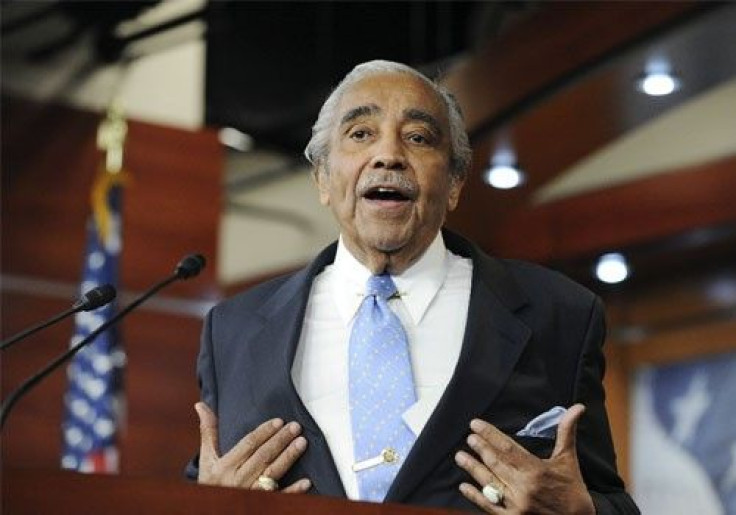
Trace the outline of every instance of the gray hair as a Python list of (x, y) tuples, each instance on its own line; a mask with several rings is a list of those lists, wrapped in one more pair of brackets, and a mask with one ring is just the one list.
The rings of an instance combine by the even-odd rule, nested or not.
[(317, 119), (312, 128), (312, 136), (305, 149), (304, 153), (309, 162), (315, 166), (322, 164), (326, 159), (329, 153), (330, 128), (335, 121), (337, 106), (345, 90), (367, 76), (390, 73), (401, 73), (411, 75), (423, 81), (433, 89), (443, 101), (447, 109), (450, 131), (451, 154), (450, 159), (450, 172), (456, 179), (464, 179), (470, 167), (472, 154), (460, 107), (454, 96), (443, 86), (433, 81), (415, 69), (403, 64), (384, 60), (374, 60), (358, 65), (350, 71), (332, 92), (322, 106)]

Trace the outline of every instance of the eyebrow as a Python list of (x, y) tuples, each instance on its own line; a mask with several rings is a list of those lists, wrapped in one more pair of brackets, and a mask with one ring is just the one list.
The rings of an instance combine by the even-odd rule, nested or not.
[(350, 109), (345, 115), (341, 118), (340, 123), (341, 126), (354, 120), (358, 118), (366, 116), (373, 115), (380, 113), (381, 109), (380, 107), (374, 104), (367, 104)]
[(405, 119), (415, 121), (421, 121), (427, 123), (432, 129), (435, 133), (439, 134), (443, 133), (441, 126), (438, 120), (433, 116), (427, 112), (419, 109), (406, 109), (403, 114)]
[[(435, 133), (440, 135), (443, 134), (440, 123), (434, 116), (423, 110), (414, 108), (410, 108), (403, 111), (403, 115), (404, 119), (412, 121), (420, 121), (428, 124)], [(352, 108), (344, 114), (340, 121), (340, 126), (344, 125), (364, 116), (370, 116), (380, 114), (382, 110), (377, 104), (367, 104)]]

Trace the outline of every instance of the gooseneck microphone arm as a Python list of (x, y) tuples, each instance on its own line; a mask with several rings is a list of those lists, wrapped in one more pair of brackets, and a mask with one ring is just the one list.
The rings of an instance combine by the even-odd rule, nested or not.
[(13, 406), (31, 389), (61, 365), (72, 357), (84, 347), (92, 342), (97, 336), (116, 323), (137, 307), (159, 291), (173, 282), (182, 279), (188, 279), (197, 275), (205, 267), (205, 258), (197, 253), (186, 257), (180, 261), (172, 275), (156, 284), (138, 298), (92, 332), (84, 339), (70, 348), (28, 379), (9, 395), (0, 408), (0, 429), (2, 429)]
[(7, 348), (41, 330), (62, 320), (67, 317), (80, 311), (91, 311), (107, 304), (115, 298), (116, 294), (115, 288), (108, 284), (97, 287), (87, 292), (68, 309), (41, 323), (27, 329), (3, 341), (0, 345), (0, 351), (5, 350)]

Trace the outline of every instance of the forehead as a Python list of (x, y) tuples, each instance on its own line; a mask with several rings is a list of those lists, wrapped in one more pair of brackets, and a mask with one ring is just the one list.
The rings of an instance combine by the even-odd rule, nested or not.
[[(338, 118), (342, 117), (347, 112), (361, 106), (377, 106), (382, 114), (394, 112), (404, 113), (409, 110), (416, 110), (425, 112), (435, 118), (445, 127), (449, 125), (445, 104), (439, 95), (431, 86), (421, 79), (408, 74), (400, 73), (385, 73), (366, 76), (348, 87), (341, 96), (338, 106)], [(379, 114), (374, 110), (371, 114)]]

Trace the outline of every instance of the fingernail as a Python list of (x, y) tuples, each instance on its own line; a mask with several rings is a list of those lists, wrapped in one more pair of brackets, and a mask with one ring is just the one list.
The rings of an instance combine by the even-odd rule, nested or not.
[(455, 456), (455, 460), (458, 465), (463, 466), (467, 463), (467, 458), (465, 454), (461, 451), (457, 452)]
[(301, 429), (300, 425), (296, 422), (290, 422), (288, 425), (288, 429), (290, 433), (294, 435), (298, 435), (300, 433)]
[(484, 428), (484, 424), (485, 424), (482, 420), (478, 419), (473, 419), (470, 424), (471, 429), (475, 431), (480, 431)]
[(271, 424), (273, 428), (277, 429), (283, 426), (283, 420), (279, 418), (277, 418), (272, 420)]
[(310, 488), (311, 488), (311, 481), (308, 479), (304, 479), (300, 480), (300, 489), (307, 490)]
[(478, 437), (475, 435), (470, 435), (469, 437), (468, 435), (467, 441), (470, 446), (474, 448), (478, 445)]
[(299, 437), (295, 440), (294, 444), (297, 450), (302, 451), (306, 450), (307, 444), (307, 440), (303, 437)]

